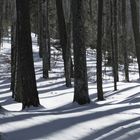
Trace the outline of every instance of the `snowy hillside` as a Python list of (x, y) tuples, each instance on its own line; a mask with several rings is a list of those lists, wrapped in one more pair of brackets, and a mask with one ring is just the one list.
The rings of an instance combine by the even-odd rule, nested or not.
[(104, 91), (106, 100), (99, 103), (96, 99), (96, 59), (95, 52), (88, 49), (87, 52), (88, 74), (89, 82), (89, 90), (91, 101), (91, 103), (84, 106), (80, 106), (74, 103), (72, 103), (73, 99), (73, 88), (66, 88), (64, 79), (63, 66), (62, 58), (60, 56), (61, 52), (56, 50), (52, 46), (52, 65), (52, 69), (50, 72), (50, 78), (46, 80), (42, 78), (42, 64), (41, 60), (38, 55), (38, 47), (36, 44), (36, 39), (33, 35), (33, 44), (35, 65), (36, 73), (36, 77), (39, 95), (41, 106), (37, 108), (31, 108), (21, 111), (21, 104), (14, 102), (11, 97), (11, 93), (9, 89), (10, 85), (10, 44), (5, 41), (2, 48), (0, 50), (0, 104), (4, 109), (0, 109), (0, 140), (68, 140), (140, 140), (140, 81), (136, 79), (138, 79), (137, 67), (134, 63), (130, 65), (131, 73), (130, 77), (131, 81), (130, 83), (123, 82), (124, 79), (123, 76), (124, 75), (122, 66), (120, 66), (120, 76), (121, 82), (118, 83), (118, 91), (113, 91), (112, 75), (111, 68), (104, 67), (104, 73), (103, 77), (104, 81)]

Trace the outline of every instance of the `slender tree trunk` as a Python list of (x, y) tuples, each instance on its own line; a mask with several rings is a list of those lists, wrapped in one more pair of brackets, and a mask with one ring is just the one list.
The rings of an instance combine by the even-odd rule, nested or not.
[(106, 15), (105, 18), (106, 16), (105, 25), (105, 47), (107, 48), (105, 48), (107, 52), (106, 54), (107, 56), (106, 55), (107, 63), (105, 63), (109, 66), (113, 65), (112, 64), (112, 58), (111, 60), (112, 56), (110, 55), (112, 55), (111, 51), (111, 47), (110, 32), (110, 20), (111, 22), (110, 13), (110, 0), (106, 0), (108, 1), (105, 1), (105, 6), (104, 6), (106, 11)]
[(110, 3), (111, 5), (110, 6), (111, 12), (110, 10), (111, 18), (111, 39), (112, 53), (112, 67), (113, 71), (114, 83), (114, 90), (117, 90), (117, 78), (116, 67), (117, 67), (115, 62), (116, 62), (115, 58), (116, 60), (116, 56), (114, 55), (116, 55), (115, 50), (115, 34), (114, 19), (114, 12), (113, 7), (114, 9), (113, 2), (115, 1), (111, 0)]
[(63, 4), (64, 14), (66, 24), (67, 38), (67, 53), (69, 53), (70, 58), (67, 57), (68, 61), (70, 61), (69, 64), (70, 62), (70, 66), (68, 66), (72, 68), (70, 68), (71, 78), (75, 77), (74, 76), (73, 63), (71, 56), (71, 50), (72, 46), (71, 48), (72, 36), (72, 11), (71, 13), (72, 4), (71, 0), (66, 0), (68, 1), (64, 0), (63, 0)]
[(70, 46), (68, 44), (68, 39), (66, 25), (64, 15), (63, 9), (62, 0), (56, 0), (57, 15), (58, 19), (59, 32), (60, 36), (60, 43), (62, 48), (62, 52), (64, 63), (64, 68), (66, 81), (66, 85), (67, 87), (71, 87), (71, 59)]
[(98, 21), (97, 36), (97, 90), (98, 100), (104, 100), (103, 94), (102, 81), (102, 21), (103, 17), (102, 19), (103, 15), (102, 17), (103, 11), (103, 0), (98, 0)]
[(48, 19), (47, 14), (47, 0), (43, 1), (45, 2), (42, 2), (42, 24), (43, 28), (42, 26), (43, 31), (41, 32), (43, 32), (42, 35), (42, 53), (43, 67), (43, 78), (48, 78), (49, 76), (48, 72), (49, 70), (49, 63), (48, 56), (49, 58), (48, 47), (48, 34), (47, 36), (48, 32), (46, 31), (48, 31), (47, 27), (48, 28), (47, 24), (48, 26), (47, 21), (47, 17)]
[(127, 35), (126, 20), (126, 0), (123, 0), (122, 3), (122, 45), (124, 52), (124, 65), (125, 75), (125, 79), (128, 83), (129, 81), (129, 68), (128, 55), (127, 40)]
[(42, 57), (42, 50), (43, 46), (42, 48), (43, 42), (43, 21), (42, 23), (43, 19), (42, 16), (43, 18), (42, 4), (43, 3), (42, 0), (39, 0), (38, 3), (39, 7), (38, 5), (38, 23), (39, 21), (38, 25), (39, 31), (38, 36), (39, 50), (39, 55), (41, 59)]
[(114, 17), (113, 15), (114, 19), (114, 60), (116, 67), (115, 72), (116, 70), (115, 74), (116, 72), (116, 80), (119, 81), (118, 66), (118, 19), (117, 21), (118, 17), (117, 19), (118, 13), (118, 9), (117, 0), (114, 0), (113, 3), (114, 7), (113, 5), (114, 9), (113, 7), (113, 13)]
[(49, 0), (45, 1), (47, 2), (46, 13), (47, 11), (46, 17), (47, 15), (47, 38), (48, 52), (48, 69), (51, 70), (51, 50), (50, 41), (50, 37), (49, 24)]
[(139, 8), (138, 1), (136, 0), (130, 0), (131, 10), (132, 24), (134, 35), (135, 46), (137, 59), (139, 72), (139, 78), (140, 76), (140, 39), (139, 24), (139, 10), (138, 6)]
[(84, 104), (89, 103), (90, 101), (88, 91), (87, 73), (86, 58), (85, 40), (84, 33), (84, 21), (83, 17), (84, 13), (83, 6), (83, 0), (72, 0), (72, 4), (73, 20), (73, 39), (74, 57), (74, 102), (76, 102), (81, 105)]
[(16, 23), (16, 1), (14, 0), (12, 4), (13, 14), (12, 18), (11, 33), (11, 85), (10, 89), (12, 90), (12, 96), (14, 99), (14, 94), (15, 84), (15, 80), (16, 66), (16, 25), (15, 27)]
[(2, 25), (3, 17), (3, 0), (1, 0), (0, 3), (0, 46), (2, 42), (2, 35), (3, 29)]

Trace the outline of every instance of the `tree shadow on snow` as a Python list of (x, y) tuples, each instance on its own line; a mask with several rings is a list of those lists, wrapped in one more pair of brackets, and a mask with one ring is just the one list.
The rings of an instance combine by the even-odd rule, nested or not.
[[(111, 115), (120, 114), (124, 111), (140, 108), (140, 105), (127, 106), (123, 107), (119, 107), (107, 110), (101, 111), (94, 111), (94, 107), (95, 106), (91, 105), (89, 106), (83, 107), (79, 107), (78, 106), (76, 110), (67, 109), (70, 107), (67, 108), (65, 112), (64, 112), (63, 108), (62, 110), (52, 111), (47, 112), (47, 111), (30, 114), (21, 114), (17, 116), (13, 116), (9, 118), (6, 118), (2, 120), (0, 120), (0, 124), (2, 124), (10, 122), (22, 121), (26, 121), (26, 119), (34, 119), (37, 117), (41, 117), (43, 116), (47, 118), (51, 117), (51, 115), (59, 116), (58, 117), (48, 122), (44, 122), (44, 121), (32, 126), (13, 131), (6, 133), (14, 139), (19, 139), (22, 137), (27, 140), (36, 139), (47, 138), (47, 137), (60, 132), (63, 130), (68, 129), (81, 123), (91, 121), (105, 117), (107, 117)], [(135, 118), (121, 122), (107, 126), (103, 128), (84, 137), (80, 139), (82, 140), (86, 139), (91, 140), (95, 140), (102, 135), (104, 135), (110, 132), (113, 132), (113, 130), (118, 129), (116, 132), (106, 136), (106, 139), (102, 139), (105, 140), (114, 139), (118, 137), (118, 135), (120, 136), (130, 131), (137, 130), (135, 129), (140, 128), (140, 124), (137, 123), (132, 125), (125, 128), (128, 124), (135, 123), (133, 122), (139, 121), (139, 117), (135, 117)], [(85, 109), (89, 113), (76, 116), (65, 116), (61, 117), (61, 115), (63, 115), (66, 113), (73, 113), (85, 111)], [(139, 137), (140, 135), (140, 134), (136, 132), (134, 136), (132, 135), (131, 137)], [(97, 124), (93, 124), (93, 131), (94, 129), (94, 125), (98, 125), (99, 122), (95, 123)], [(120, 129), (118, 128), (122, 128), (123, 127), (126, 129)]]

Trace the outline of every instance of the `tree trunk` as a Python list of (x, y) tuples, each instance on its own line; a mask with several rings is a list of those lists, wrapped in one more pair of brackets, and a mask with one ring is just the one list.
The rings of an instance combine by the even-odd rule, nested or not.
[(43, 68), (43, 78), (48, 78), (49, 76), (48, 72), (49, 70), (49, 62), (48, 57), (49, 59), (48, 46), (48, 34), (47, 36), (48, 32), (46, 31), (48, 31), (47, 27), (48, 28), (47, 24), (48, 26), (47, 21), (47, 17), (48, 19), (47, 14), (47, 2), (46, 0), (43, 2), (42, 3), (41, 8), (42, 6), (41, 10), (42, 8), (42, 22), (41, 20), (42, 24), (40, 25), (44, 26), (41, 28), (43, 29), (42, 33), (43, 31), (42, 36), (42, 54)]
[(117, 21), (118, 18), (117, 19), (118, 14), (118, 9), (117, 0), (113, 0), (113, 15), (114, 19), (112, 20), (114, 20), (113, 25), (114, 23), (114, 62), (116, 67), (115, 68), (116, 73), (115, 71), (116, 74), (116, 80), (119, 81), (118, 66), (118, 24), (117, 26), (118, 22), (118, 19)]
[(104, 100), (103, 94), (102, 81), (102, 19), (103, 15), (102, 17), (103, 11), (103, 0), (98, 0), (98, 21), (97, 36), (97, 90), (98, 100)]
[(73, 20), (73, 39), (74, 57), (74, 102), (76, 102), (81, 105), (84, 104), (85, 104), (90, 102), (88, 91), (87, 73), (86, 58), (85, 40), (84, 33), (84, 21), (83, 17), (84, 13), (83, 6), (83, 0), (72, 0), (72, 4)]
[(112, 54), (112, 67), (113, 71), (114, 83), (114, 90), (117, 90), (117, 79), (116, 66), (117, 68), (116, 63), (116, 59), (115, 61), (116, 57), (115, 54), (116, 56), (115, 49), (115, 31), (114, 27), (115, 29), (114, 25), (115, 27), (114, 22), (114, 12), (113, 8), (114, 8), (113, 2), (115, 1), (111, 0), (110, 3), (111, 5), (110, 6), (111, 12), (110, 10), (111, 18), (111, 40)]
[(107, 66), (111, 66), (112, 64), (112, 59), (110, 58), (112, 58), (111, 54), (112, 56), (111, 47), (110, 32), (110, 20), (111, 22), (110, 13), (110, 0), (106, 0), (108, 1), (105, 1), (104, 8), (105, 6), (105, 12), (106, 10), (105, 14), (106, 13), (105, 19), (106, 17), (105, 22), (105, 48), (106, 46), (105, 50), (108, 51), (106, 53), (106, 57), (107, 61), (106, 64)]
[[(67, 53), (69, 53), (70, 57), (71, 55), (71, 49), (72, 35), (72, 14), (71, 10), (72, 4), (71, 0), (66, 0), (68, 1), (64, 0), (63, 1), (63, 7), (65, 20), (66, 24), (67, 38), (67, 49), (68, 47)], [(70, 64), (71, 69), (70, 74), (71, 72), (71, 78), (75, 77), (74, 76), (73, 63), (73, 62), (71, 57), (69, 58), (67, 58)]]
[(59, 34), (60, 36), (60, 43), (62, 48), (62, 52), (64, 63), (64, 68), (66, 81), (66, 85), (67, 87), (71, 87), (71, 59), (70, 46), (68, 44), (68, 39), (66, 25), (64, 15), (63, 9), (62, 0), (56, 0), (57, 15), (58, 19)]
[(13, 14), (12, 18), (11, 33), (11, 87), (10, 88), (12, 92), (12, 96), (14, 99), (14, 94), (15, 84), (15, 80), (16, 66), (16, 25), (15, 27), (16, 23), (16, 1), (14, 0), (12, 4)]
[(139, 78), (140, 76), (140, 40), (139, 25), (139, 7), (138, 9), (139, 6), (137, 2), (137, 0), (130, 0), (131, 10), (132, 24), (134, 35), (135, 46), (137, 59), (139, 72)]
[(48, 69), (51, 70), (51, 50), (50, 41), (50, 37), (49, 24), (49, 0), (47, 0), (47, 8), (46, 6), (47, 9), (46, 10), (47, 14), (46, 12), (47, 20), (47, 38), (48, 52)]
[(126, 0), (123, 0), (122, 3), (122, 45), (124, 52), (124, 65), (125, 77), (125, 81), (129, 82), (129, 68), (128, 55), (127, 40), (127, 35), (126, 20)]
[(2, 36), (3, 28), (2, 24), (3, 18), (3, 0), (1, 0), (0, 3), (0, 46), (2, 42)]
[[(35, 74), (34, 66), (33, 61), (32, 49), (31, 34), (30, 24), (29, 1), (27, 0), (16, 0), (17, 17), (16, 32), (16, 43), (18, 55), (17, 56), (17, 61), (18, 59), (17, 66), (17, 75), (16, 77), (17, 79), (15, 95), (16, 96), (20, 97), (19, 99), (22, 103), (22, 108), (28, 107), (32, 105), (36, 107), (39, 105), (39, 101), (37, 89), (36, 85)], [(16, 97), (15, 98), (16, 100)]]
[(42, 16), (43, 18), (42, 6), (42, 2), (43, 4), (42, 0), (39, 0), (38, 3), (39, 7), (38, 5), (38, 26), (39, 30), (38, 33), (38, 37), (39, 51), (39, 55), (41, 59), (42, 57), (42, 51), (43, 37), (43, 24), (42, 26), (43, 22), (42, 23), (43, 19)]

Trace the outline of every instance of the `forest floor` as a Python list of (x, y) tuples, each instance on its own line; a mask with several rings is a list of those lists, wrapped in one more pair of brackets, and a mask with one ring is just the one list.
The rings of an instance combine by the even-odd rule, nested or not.
[(65, 83), (63, 68), (63, 63), (60, 51), (57, 51), (53, 46), (51, 49), (52, 56), (51, 61), (52, 70), (49, 72), (50, 78), (46, 80), (42, 78), (42, 64), (41, 60), (38, 55), (38, 47), (36, 43), (36, 39), (33, 34), (33, 42), (34, 56), (37, 84), (39, 95), (40, 103), (40, 107), (36, 108), (31, 107), (21, 111), (21, 103), (17, 103), (11, 98), (10, 83), (10, 42), (4, 40), (3, 46), (0, 50), (0, 103), (3, 109), (0, 109), (0, 140), (69, 140), (140, 140), (140, 82), (138, 79), (137, 65), (134, 63), (129, 65), (131, 70), (130, 77), (131, 83), (124, 82), (124, 77), (123, 66), (119, 66), (120, 72), (119, 71), (120, 80), (117, 84), (118, 90), (114, 92), (112, 74), (111, 68), (107, 67), (103, 67), (104, 72), (103, 75), (104, 85), (103, 83), (104, 91), (104, 95), (106, 100), (102, 101), (97, 101), (96, 76), (96, 56), (94, 51), (90, 49), (87, 50), (88, 77), (89, 85), (89, 91), (91, 103), (83, 106), (78, 105), (72, 102), (73, 100), (73, 88), (66, 88)]

